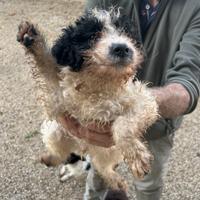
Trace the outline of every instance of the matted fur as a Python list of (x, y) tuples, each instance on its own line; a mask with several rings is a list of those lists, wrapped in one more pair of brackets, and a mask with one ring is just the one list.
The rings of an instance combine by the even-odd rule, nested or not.
[[(63, 62), (68, 61), (64, 56), (68, 56), (65, 46), (63, 46), (64, 39), (69, 40), (74, 29), (79, 30), (75, 27), (66, 30), (64, 34), (54, 46), (54, 55), (56, 59), (53, 58), (46, 44), (44, 37), (36, 26), (28, 22), (23, 22), (19, 27), (18, 40), (26, 46), (26, 51), (34, 56), (36, 63), (34, 70), (34, 77), (39, 84), (40, 89), (42, 93), (42, 98), (48, 118), (49, 129), (45, 129), (43, 137), (44, 142), (51, 155), (42, 159), (47, 165), (56, 165), (62, 162), (72, 151), (80, 154), (85, 153), (91, 155), (92, 161), (99, 172), (111, 187), (115, 189), (120, 188), (126, 189), (126, 183), (114, 170), (117, 164), (123, 161), (127, 163), (136, 178), (142, 178), (150, 169), (150, 162), (152, 157), (143, 139), (143, 136), (147, 128), (155, 122), (158, 117), (156, 101), (145, 85), (138, 81), (132, 82), (137, 70), (137, 67), (142, 59), (141, 53), (136, 47), (135, 43), (121, 30), (117, 30), (112, 23), (111, 14), (105, 11), (99, 11), (95, 10), (81, 20), (88, 26), (87, 19), (100, 21), (104, 28), (99, 32), (94, 34), (91, 28), (91, 33), (88, 37), (94, 42), (90, 45), (84, 46), (84, 52), (77, 51), (77, 55), (73, 44), (68, 45), (73, 48), (72, 57), (75, 61), (59, 70), (55, 60), (59, 63), (60, 55), (62, 55)], [(56, 121), (59, 116), (63, 116), (65, 112), (76, 118), (81, 124), (85, 126), (89, 123), (95, 122), (100, 125), (112, 122), (113, 139), (116, 145), (110, 148), (105, 148), (91, 145), (84, 141), (74, 137)], [(130, 58), (123, 66), (119, 66), (118, 61), (109, 57), (109, 49), (112, 44), (115, 43), (125, 43), (129, 49), (133, 52), (133, 58)], [(81, 21), (77, 21), (76, 26), (80, 25)], [(119, 13), (114, 15), (116, 21)], [(102, 27), (99, 23), (97, 27)]]

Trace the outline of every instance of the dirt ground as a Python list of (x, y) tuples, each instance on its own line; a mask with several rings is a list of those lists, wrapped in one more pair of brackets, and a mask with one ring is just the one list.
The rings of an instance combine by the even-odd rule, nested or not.
[[(60, 0), (56, 1), (50, 0), (0, 0), (0, 200), (81, 200), (84, 189), (84, 180), (72, 180), (62, 184), (59, 182), (57, 169), (49, 169), (37, 162), (37, 157), (44, 148), (38, 131), (42, 120), (42, 114), (36, 101), (34, 85), (30, 73), (30, 64), (28, 64), (22, 48), (16, 41), (17, 26), (22, 19), (28, 19), (41, 25), (51, 42), (55, 39), (65, 25), (76, 18), (82, 11), (84, 0)], [(176, 133), (175, 144), (169, 165), (169, 172), (166, 178), (163, 196), (162, 200), (200, 200), (200, 110), (199, 106), (194, 113), (186, 117), (181, 129)], [(126, 175), (130, 185), (130, 199), (134, 200), (134, 189), (131, 176)], [(121, 169), (122, 174), (126, 174), (126, 170)]]

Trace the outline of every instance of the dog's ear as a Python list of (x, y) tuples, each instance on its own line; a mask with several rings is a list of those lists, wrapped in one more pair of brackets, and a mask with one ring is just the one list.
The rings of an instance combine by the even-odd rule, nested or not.
[(98, 32), (101, 32), (103, 28), (103, 24), (95, 17), (88, 13), (86, 13), (86, 14), (76, 21), (74, 25), (70, 26), (65, 29), (63, 29), (63, 33), (60, 38), (56, 41), (52, 49), (52, 54), (55, 58), (58, 64), (62, 66), (69, 66), (72, 71), (79, 71), (84, 61), (84, 57), (83, 53), (87, 50), (92, 48), (92, 46), (99, 36)]
[(117, 29), (120, 29), (128, 35), (126, 36), (128, 36), (133, 39), (133, 42), (134, 40), (139, 47), (142, 43), (142, 41), (141, 34), (139, 33), (139, 29), (138, 26), (136, 22), (132, 20), (126, 15), (119, 14), (121, 15), (117, 18), (114, 18), (113, 20), (113, 24), (115, 25)]
[(72, 27), (67, 28), (69, 29), (63, 29), (63, 33), (59, 39), (57, 40), (52, 48), (52, 54), (55, 58), (58, 65), (59, 64), (61, 66), (68, 66), (72, 68), (74, 72), (75, 71), (78, 71), (80, 68), (83, 62), (83, 58), (82, 58), (80, 49), (79, 49), (77, 44), (74, 44), (73, 38), (74, 40), (73, 32), (74, 34), (74, 28)]

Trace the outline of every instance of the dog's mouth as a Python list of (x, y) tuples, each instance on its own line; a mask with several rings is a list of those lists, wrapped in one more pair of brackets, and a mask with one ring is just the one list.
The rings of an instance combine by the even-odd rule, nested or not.
[(133, 56), (129, 57), (120, 57), (122, 58), (115, 56), (111, 56), (109, 53), (106, 59), (102, 56), (98, 54), (95, 53), (91, 56), (84, 56), (84, 65), (86, 68), (89, 67), (93, 66), (98, 67), (102, 67), (107, 69), (108, 71), (109, 69), (110, 68), (121, 69), (131, 66), (129, 65), (134, 65), (134, 63)]
[(132, 59), (128, 58), (124, 58), (112, 57), (114, 58), (110, 58), (112, 62), (112, 66), (118, 69), (125, 68), (131, 64), (133, 62)]

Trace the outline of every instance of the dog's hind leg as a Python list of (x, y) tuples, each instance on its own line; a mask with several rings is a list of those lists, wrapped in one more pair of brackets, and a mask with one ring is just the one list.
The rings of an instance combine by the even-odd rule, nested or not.
[(116, 190), (127, 190), (127, 186), (126, 182), (115, 170), (116, 167), (119, 162), (122, 161), (122, 157), (118, 154), (121, 152), (117, 151), (113, 151), (111, 150), (105, 151), (105, 148), (102, 153), (100, 148), (98, 152), (97, 150), (96, 154), (93, 153), (91, 156), (92, 160), (93, 165), (94, 163), (94, 167), (98, 172), (99, 174), (103, 179), (108, 188), (110, 188)]
[(49, 121), (45, 120), (41, 126), (41, 130), (43, 141), (48, 150), (48, 153), (43, 154), (41, 157), (41, 162), (47, 165), (48, 166), (56, 166), (62, 163), (70, 154), (72, 152), (79, 149), (78, 148), (77, 144), (75, 141), (67, 132), (63, 127), (54, 120), (55, 121)]
[(143, 85), (139, 82), (135, 82), (132, 88), (135, 94), (135, 101), (132, 101), (132, 106), (127, 113), (123, 115), (118, 117), (113, 124), (112, 128), (113, 130), (113, 137), (116, 145), (121, 151), (124, 157), (124, 161), (128, 164), (133, 174), (137, 178), (143, 178), (145, 174), (149, 172), (151, 164), (152, 157), (145, 143), (144, 139), (144, 135), (147, 128), (153, 124), (158, 118), (158, 107), (156, 103), (155, 99), (150, 92), (146, 89), (145, 85)]
[(50, 118), (54, 116), (55, 117), (60, 114), (63, 110), (62, 103), (62, 92), (59, 85), (59, 81), (58, 70), (57, 65), (47, 45), (45, 38), (42, 33), (37, 26), (29, 22), (21, 22), (17, 35), (17, 39), (25, 48), (27, 54), (33, 55), (35, 62), (36, 60), (36, 65), (32, 69), (33, 78), (36, 80), (37, 85), (40, 89), (41, 93), (39, 98), (46, 109), (47, 114)]
[(100, 174), (105, 181), (106, 185), (107, 183), (108, 188), (110, 188), (116, 190), (122, 190), (126, 191), (128, 187), (125, 180), (116, 172), (114, 170), (115, 167), (114, 166), (110, 167), (106, 166), (98, 166), (98, 168), (96, 164), (95, 163), (96, 170), (100, 172)]
[(152, 157), (147, 147), (143, 141), (142, 140), (142, 134), (141, 130), (144, 127), (140, 127), (140, 116), (134, 115), (136, 116), (132, 116), (130, 115), (128, 116), (120, 116), (114, 123), (112, 129), (113, 127), (113, 137), (116, 145), (121, 151), (124, 157), (124, 160), (129, 166), (132, 171), (133, 175), (137, 178), (143, 178), (145, 174), (145, 173), (149, 172), (150, 168), (150, 162), (152, 158)]

